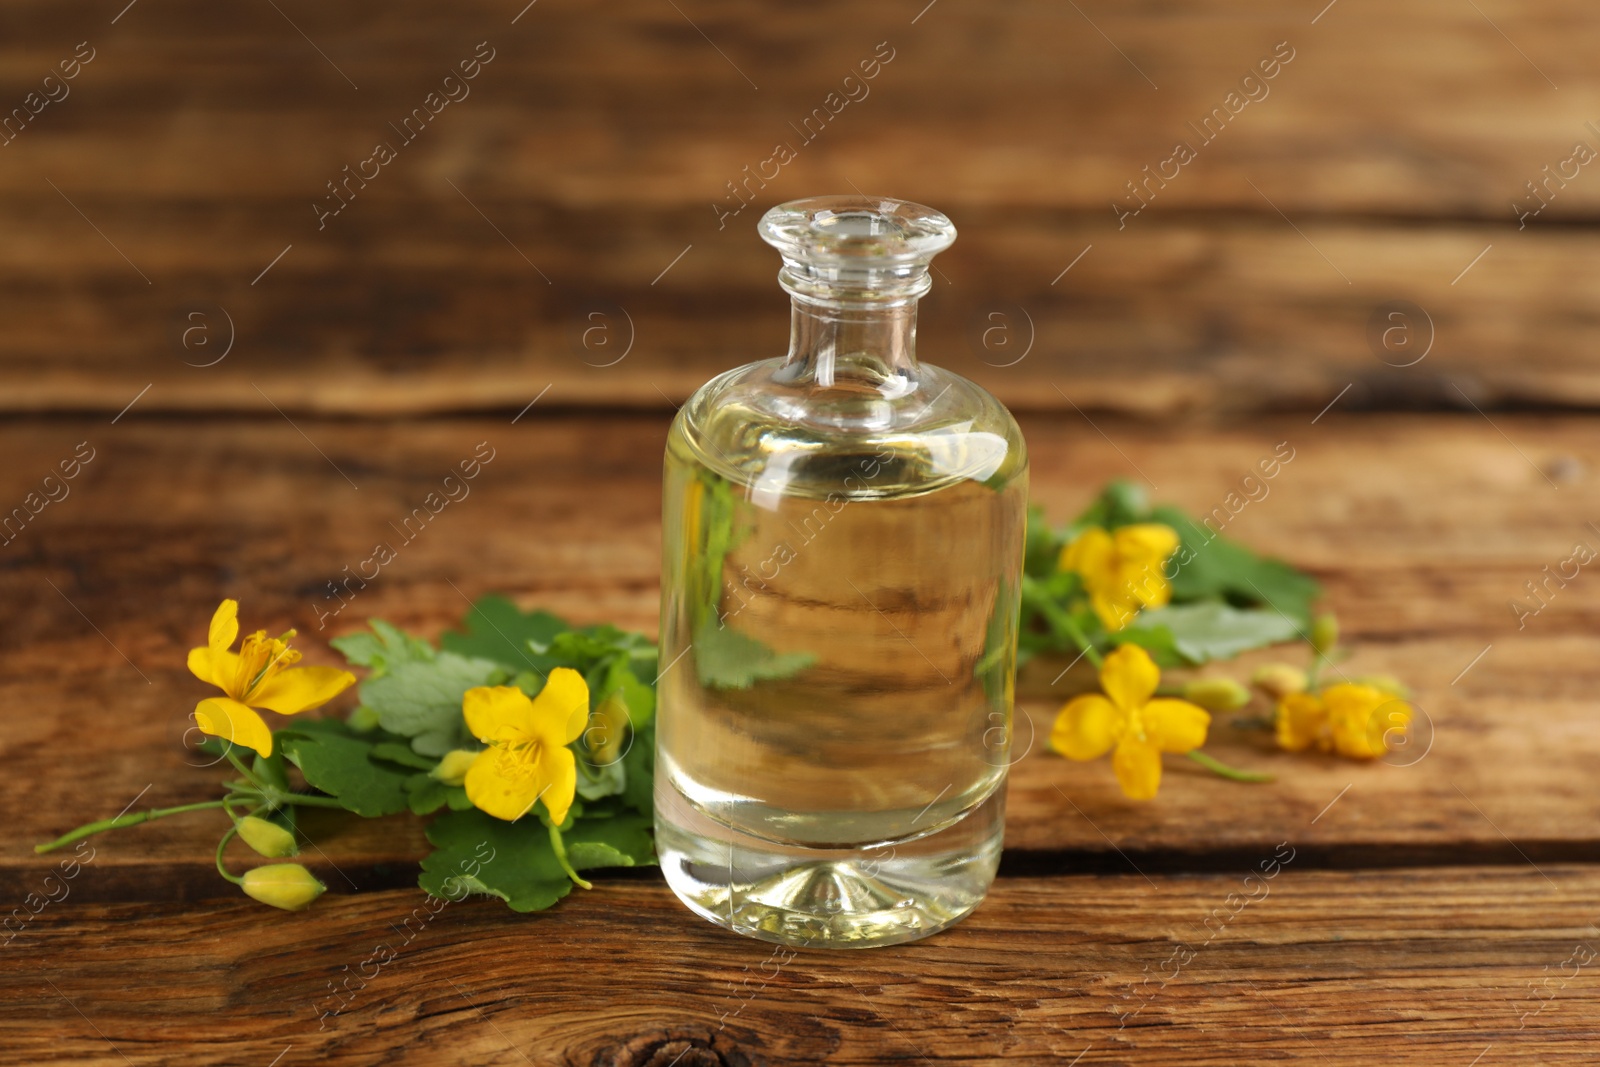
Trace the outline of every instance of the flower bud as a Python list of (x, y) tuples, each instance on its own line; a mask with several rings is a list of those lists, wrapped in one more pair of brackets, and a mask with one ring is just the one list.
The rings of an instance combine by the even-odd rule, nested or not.
[(1251, 698), (1247, 688), (1235, 679), (1226, 677), (1194, 679), (1186, 683), (1183, 689), (1183, 695), (1185, 699), (1209, 711), (1220, 713), (1234, 711), (1244, 706)]
[(446, 753), (439, 763), (429, 772), (432, 777), (444, 784), (454, 786), (463, 784), (467, 771), (480, 753), (476, 750), (457, 749)]
[(1142, 486), (1130, 480), (1119, 479), (1107, 485), (1103, 491), (1103, 496), (1117, 517), (1142, 518), (1149, 509), (1147, 497)]
[(1339, 626), (1336, 616), (1331, 613), (1323, 613), (1314, 618), (1310, 633), (1310, 642), (1315, 650), (1323, 656), (1329, 655), (1339, 643)]
[(1281, 700), (1287, 696), (1306, 691), (1308, 684), (1307, 676), (1304, 671), (1289, 664), (1276, 663), (1257, 668), (1252, 677), (1252, 683), (1270, 695), (1276, 700)]
[(297, 911), (307, 907), (324, 892), (326, 887), (302, 865), (294, 863), (257, 866), (243, 875), (242, 888), (251, 897), (263, 903), (286, 910)]
[(295, 855), (298, 850), (293, 833), (276, 823), (251, 815), (237, 821), (238, 836), (260, 855), (275, 858)]
[(1356, 684), (1368, 686), (1403, 700), (1409, 700), (1411, 693), (1410, 688), (1404, 683), (1392, 675), (1380, 674), (1364, 676), (1354, 680)]

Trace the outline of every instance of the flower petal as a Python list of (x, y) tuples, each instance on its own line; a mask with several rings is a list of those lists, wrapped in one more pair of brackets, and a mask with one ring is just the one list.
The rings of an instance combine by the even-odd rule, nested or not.
[(540, 795), (553, 823), (559, 826), (566, 818), (575, 796), (576, 776), (576, 761), (573, 752), (565, 747), (541, 746), (537, 765), (538, 773), (536, 777), (547, 786)]
[(201, 701), (196, 707), (194, 715), (197, 726), (204, 732), (252, 749), (265, 757), (271, 755), (273, 748), (272, 734), (261, 716), (253, 709), (231, 698), (219, 697)]
[(239, 628), (237, 618), (238, 602), (232, 598), (223, 600), (215, 612), (209, 625), (208, 636), (208, 647), (214, 650), (225, 650), (231, 647), (237, 636)]
[(1100, 693), (1079, 696), (1067, 703), (1058, 714), (1050, 738), (1050, 747), (1067, 758), (1081, 761), (1095, 759), (1109, 752), (1124, 728), (1124, 715)]
[(328, 667), (293, 667), (272, 673), (250, 693), (248, 699), (251, 704), (286, 715), (295, 714), (321, 706), (355, 683), (356, 679), (350, 672)]
[(1155, 747), (1129, 734), (1124, 736), (1115, 749), (1112, 761), (1114, 772), (1125, 795), (1131, 799), (1144, 800), (1152, 799), (1158, 792), (1162, 772), (1160, 755)]
[(1209, 713), (1197, 705), (1185, 700), (1170, 698), (1159, 698), (1146, 703), (1141, 715), (1147, 739), (1161, 751), (1178, 754), (1185, 753), (1204, 746), (1211, 717)]
[(1093, 609), (1107, 630), (1113, 632), (1123, 629), (1135, 618), (1141, 602), (1133, 595), (1131, 583), (1119, 583), (1114, 581), (1106, 587), (1092, 592), (1090, 598)]
[(1101, 684), (1105, 692), (1118, 707), (1126, 712), (1144, 705), (1154, 693), (1159, 683), (1160, 673), (1150, 656), (1142, 647), (1130, 643), (1121, 645), (1105, 657), (1100, 673)]
[(1179, 537), (1174, 529), (1164, 524), (1156, 523), (1141, 523), (1119, 527), (1112, 534), (1116, 554), (1122, 562), (1142, 567), (1153, 565), (1158, 567), (1166, 561), (1178, 547)]
[(1076, 572), (1085, 578), (1087, 584), (1107, 574), (1112, 569), (1113, 561), (1112, 555), (1113, 547), (1112, 537), (1101, 527), (1089, 527), (1063, 548), (1058, 558), (1058, 570)]
[(534, 733), (553, 747), (560, 747), (575, 741), (583, 732), (589, 716), (589, 691), (582, 674), (570, 668), (559, 667), (550, 671), (544, 688), (532, 702), (532, 728)]
[(1289, 751), (1303, 751), (1315, 743), (1327, 718), (1326, 711), (1320, 699), (1312, 693), (1301, 692), (1285, 695), (1278, 705), (1275, 718), (1275, 733), (1279, 746)]
[(505, 744), (521, 743), (531, 737), (531, 701), (521, 689), (512, 686), (470, 688), (463, 697), (463, 714), (469, 730), (482, 741)]
[(192, 673), (202, 681), (217, 686), (226, 692), (233, 683), (238, 672), (239, 656), (225, 648), (220, 649), (208, 646), (191, 649), (188, 655), (188, 666)]
[(494, 817), (507, 821), (516, 821), (530, 810), (546, 786), (528, 763), (499, 746), (480, 753), (466, 772), (464, 784), (469, 800), (478, 808)]

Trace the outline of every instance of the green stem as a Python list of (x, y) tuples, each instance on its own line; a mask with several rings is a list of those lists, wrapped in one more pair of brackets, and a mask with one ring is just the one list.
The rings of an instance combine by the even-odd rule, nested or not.
[(1221, 762), (1198, 749), (1187, 752), (1188, 757), (1214, 773), (1229, 780), (1247, 783), (1263, 783), (1275, 781), (1273, 776), (1265, 773), (1239, 770)]
[(571, 865), (566, 852), (563, 839), (559, 829), (552, 823), (549, 827), (549, 834), (554, 853), (564, 871), (575, 884), (585, 889), (592, 889), (592, 884), (578, 875)]
[(1082, 632), (1075, 621), (1062, 612), (1061, 617), (1061, 623), (1068, 634), (1078, 646), (1083, 654), (1099, 670), (1103, 665), (1103, 657)]
[(242, 885), (243, 878), (230, 874), (223, 865), (222, 854), (227, 845), (238, 832), (237, 825), (230, 827), (222, 837), (216, 851), (216, 867), (221, 876), (232, 883)]
[(1083, 633), (1081, 629), (1066, 611), (1042, 590), (1034, 579), (1024, 576), (1022, 585), (1027, 600), (1041, 612), (1052, 631), (1072, 642), (1097, 669), (1102, 666), (1103, 660), (1100, 653)]
[(41, 854), (55, 850), (73, 842), (100, 832), (128, 827), (154, 819), (191, 811), (220, 808), (225, 804), (222, 799), (161, 809), (154, 809), (120, 816), (87, 824), (76, 829), (51, 842), (34, 846), (35, 852)]
[(224, 753), (226, 757), (250, 785), (258, 789), (264, 789), (263, 784), (257, 778), (234, 753), (234, 747), (231, 742), (224, 742), (228, 746)]
[(1328, 662), (1327, 657), (1319, 651), (1314, 653), (1312, 662), (1307, 672), (1307, 683), (1308, 691), (1314, 693), (1318, 691), (1322, 669)]
[(308, 806), (345, 809), (345, 805), (336, 798), (330, 797), (296, 793), (275, 792), (270, 794), (271, 798), (288, 804)]

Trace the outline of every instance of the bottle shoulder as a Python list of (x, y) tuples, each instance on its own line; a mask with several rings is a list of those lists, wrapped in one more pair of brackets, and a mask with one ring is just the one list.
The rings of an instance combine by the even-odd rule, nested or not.
[(785, 380), (786, 360), (773, 359), (740, 366), (708, 381), (685, 403), (674, 423), (667, 447), (745, 487), (756, 501), (770, 495), (869, 498), (921, 495), (967, 480), (1005, 488), (1025, 478), (1028, 460), (1022, 432), (1009, 411), (989, 392), (963, 376), (930, 364), (919, 364), (910, 386), (887, 393), (848, 379), (831, 386)]

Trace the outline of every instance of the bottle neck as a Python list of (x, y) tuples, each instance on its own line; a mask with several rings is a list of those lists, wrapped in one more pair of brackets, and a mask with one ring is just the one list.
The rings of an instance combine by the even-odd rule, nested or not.
[(871, 306), (845, 306), (794, 295), (792, 301), (791, 340), (781, 379), (792, 384), (811, 384), (821, 388), (871, 389), (887, 397), (901, 396), (915, 389), (918, 369), (915, 347), (917, 301), (910, 299)]

